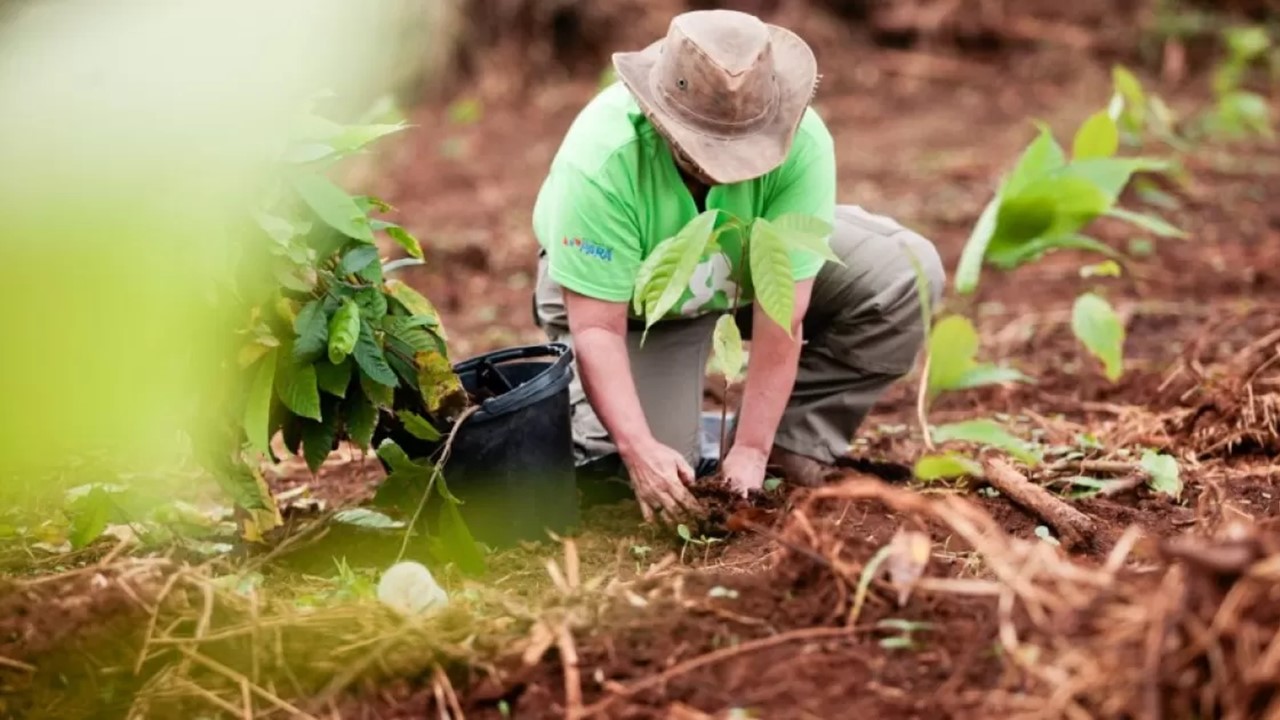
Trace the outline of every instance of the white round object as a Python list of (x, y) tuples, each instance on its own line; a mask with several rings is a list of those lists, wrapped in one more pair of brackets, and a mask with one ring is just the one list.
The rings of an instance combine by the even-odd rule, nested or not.
[(419, 616), (447, 605), (448, 597), (427, 568), (418, 562), (406, 561), (395, 564), (384, 573), (377, 586), (377, 596), (379, 601), (404, 616)]

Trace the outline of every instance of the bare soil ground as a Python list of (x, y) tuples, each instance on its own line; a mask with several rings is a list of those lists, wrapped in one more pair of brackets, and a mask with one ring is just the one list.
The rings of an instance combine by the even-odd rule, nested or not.
[[(632, 504), (592, 509), (565, 563), (602, 580), (563, 588), (562, 604), (524, 640), (448, 666), (448, 675), (390, 661), (366, 683), (273, 688), (312, 717), (388, 719), (432, 717), (451, 707), (472, 718), (949, 717), (1280, 717), (1280, 462), (1280, 204), (1280, 150), (1253, 145), (1199, 150), (1187, 159), (1192, 182), (1167, 215), (1190, 234), (1129, 260), (1124, 278), (1100, 280), (1126, 320), (1128, 371), (1111, 384), (1070, 335), (1070, 303), (1083, 286), (1079, 257), (1066, 253), (1008, 276), (989, 269), (973, 306), (988, 358), (1009, 363), (1038, 379), (1037, 384), (968, 393), (942, 401), (933, 421), (998, 414), (1051, 446), (1081, 447), (1090, 436), (1102, 450), (1055, 464), (1030, 479), (1046, 483), (1069, 476), (1132, 477), (1142, 447), (1178, 457), (1187, 489), (1179, 502), (1137, 484), (1122, 492), (1072, 503), (1095, 522), (1097, 533), (1069, 552), (1042, 539), (1044, 520), (1002, 495), (960, 485), (902, 489), (923, 446), (916, 422), (914, 375), (890, 390), (854, 440), (848, 478), (828, 489), (787, 491), (744, 512), (725, 507), (722, 542), (686, 548), (641, 523)], [(1108, 98), (1109, 66), (1069, 48), (994, 57), (934, 55), (859, 46), (823, 49), (828, 75), (816, 104), (837, 139), (841, 200), (896, 217), (934, 240), (950, 269), (998, 177), (1034, 132), (1027, 118), (1043, 118), (1064, 136)], [(404, 275), (440, 305), (458, 358), (502, 346), (543, 341), (529, 314), (536, 247), (528, 222), (533, 199), (561, 135), (597, 86), (591, 80), (562, 80), (510, 94), (501, 83), (476, 83), (479, 114), (433, 104), (414, 110), (411, 140), (387, 150), (392, 164), (377, 190), (399, 209), (400, 221), (424, 240), (430, 264)], [(145, 635), (219, 629), (195, 582), (194, 619), (155, 626), (175, 569), (162, 563), (118, 571), (105, 565), (43, 584), (11, 583), (0, 599), (0, 717), (94, 717), (92, 709), (52, 705), (48, 696), (11, 702), (56, 650), (84, 659), (72, 677), (96, 677), (98, 697), (126, 692), (86, 668), (110, 664), (85, 639), (95, 628), (153, 618)], [(381, 476), (376, 466), (336, 455), (316, 479), (286, 466), (278, 490), (304, 485), (331, 507), (359, 502)], [(513, 604), (555, 591), (543, 567), (560, 548), (530, 547), (494, 559), (489, 585)], [(930, 538), (928, 558), (904, 602), (901, 582), (863, 572), (904, 529)], [(370, 639), (337, 647), (328, 661), (339, 678)], [(1160, 88), (1181, 108), (1199, 106), (1203, 85)], [(473, 651), (486, 643), (454, 628), (437, 636)], [(1097, 235), (1123, 249), (1133, 232), (1104, 223)], [(577, 612), (593, 593), (609, 595), (599, 611)], [(226, 665), (245, 660), (236, 644), (219, 656)], [(131, 644), (118, 667), (130, 668), (139, 652)], [(278, 716), (301, 716), (255, 696)]]

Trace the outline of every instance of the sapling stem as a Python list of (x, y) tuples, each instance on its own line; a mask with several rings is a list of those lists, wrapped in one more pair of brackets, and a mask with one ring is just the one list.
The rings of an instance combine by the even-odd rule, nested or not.
[[(727, 418), (729, 403), (731, 380), (726, 372), (724, 378), (724, 398), (721, 411), (721, 430), (719, 466), (721, 470), (727, 455)], [(736, 316), (738, 305), (740, 301), (744, 270), (748, 255), (748, 233), (742, 231), (743, 241), (741, 247), (733, 300), (730, 307), (729, 314)]]
[(927, 350), (925, 352), (918, 392), (916, 409), (918, 422), (920, 426), (924, 445), (927, 451), (932, 452), (936, 449), (932, 439), (927, 417), (928, 409), (928, 383), (930, 371), (930, 363), (931, 357)]

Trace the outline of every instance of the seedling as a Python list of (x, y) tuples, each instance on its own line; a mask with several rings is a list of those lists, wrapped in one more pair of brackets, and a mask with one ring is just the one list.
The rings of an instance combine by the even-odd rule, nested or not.
[[(1115, 157), (1120, 145), (1122, 125), (1132, 131), (1141, 126), (1150, 103), (1131, 74), (1118, 68), (1115, 74), (1117, 90), (1110, 107), (1088, 117), (1075, 134), (1070, 157), (1044, 124), (981, 214), (965, 246), (955, 276), (955, 288), (962, 297), (974, 294), (985, 266), (1011, 271), (1061, 249), (1082, 250), (1103, 255), (1104, 261), (1083, 267), (1080, 274), (1091, 282), (1116, 275), (1123, 270), (1123, 255), (1109, 246), (1082, 233), (1088, 225), (1102, 216), (1120, 220), (1161, 237), (1183, 237), (1183, 233), (1159, 217), (1119, 208), (1118, 199), (1136, 173), (1168, 170), (1168, 163), (1151, 159)], [(928, 336), (926, 367), (918, 401), (918, 418), (930, 452), (936, 442), (961, 441), (1000, 451), (1031, 467), (1042, 461), (1044, 452), (1036, 444), (1015, 436), (995, 420), (978, 419), (930, 429), (927, 418), (930, 405), (941, 394), (997, 384), (1032, 381), (1019, 371), (978, 361), (980, 338), (971, 320), (960, 314), (950, 314), (934, 324), (923, 275), (917, 270), (917, 282)], [(1124, 325), (1098, 285), (1076, 298), (1071, 317), (1071, 328), (1086, 350), (1101, 363), (1106, 377), (1115, 383), (1123, 374)], [(914, 472), (921, 481), (982, 475), (981, 465), (963, 454), (948, 452), (929, 454), (918, 461)]]
[[(265, 202), (252, 213), (258, 232), (246, 235), (238, 249), (247, 270), (241, 287), (225, 289), (224, 302), (240, 303), (243, 341), (226, 380), (233, 419), (224, 439), (229, 447), (247, 443), (240, 454), (213, 447), (204, 452), (230, 495), (246, 512), (243, 533), (251, 542), (281, 522), (280, 513), (256, 467), (261, 457), (277, 460), (271, 439), (281, 433), (287, 451), (302, 456), (314, 473), (342, 438), (364, 451), (369, 449), (376, 425), (395, 409), (396, 389), (408, 388), (415, 408), (400, 408), (399, 419), (410, 433), (427, 440), (440, 440), (440, 432), (468, 402), (447, 358), (446, 335), (433, 304), (401, 281), (387, 278), (375, 238), (380, 235), (397, 245), (415, 262), (424, 258), (419, 241), (403, 228), (376, 216), (392, 209), (377, 198), (350, 195), (327, 178), (324, 171), (339, 160), (362, 151), (369, 143), (404, 129), (405, 124), (341, 125), (308, 115), (296, 144), (283, 155), (288, 178), (264, 194)], [(461, 105), (455, 115), (472, 116)]]
[[(662, 243), (642, 264), (634, 284), (633, 311), (645, 320), (645, 334), (655, 323), (669, 316), (686, 294), (695, 271), (700, 266), (720, 258), (730, 270), (732, 294), (714, 329), (711, 366), (724, 376), (726, 396), (730, 384), (740, 378), (746, 365), (743, 342), (734, 314), (740, 303), (754, 297), (767, 316), (788, 333), (792, 332), (795, 284), (792, 261), (793, 254), (799, 252), (815, 254), (829, 261), (844, 264), (829, 248), (830, 224), (815, 217), (791, 213), (772, 220), (759, 218), (747, 223), (721, 210), (708, 210), (693, 219), (674, 237)], [(724, 460), (727, 450), (728, 406), (722, 408), (720, 461)]]
[(630, 551), (635, 560), (635, 567), (637, 574), (641, 572), (642, 561), (648, 558), (648, 557), (651, 552), (651, 547), (644, 545), (633, 545), (630, 547)]
[(680, 523), (677, 527), (677, 533), (683, 542), (680, 558), (680, 562), (684, 563), (686, 550), (690, 545), (701, 546), (704, 548), (704, 564), (708, 559), (711, 546), (717, 543), (724, 542), (719, 538), (715, 538), (701, 535), (696, 538), (692, 536), (691, 532), (688, 526)]
[(1232, 140), (1256, 136), (1272, 139), (1275, 135), (1268, 101), (1259, 94), (1243, 89), (1248, 71), (1256, 65), (1264, 65), (1272, 42), (1265, 29), (1258, 27), (1240, 27), (1227, 30), (1222, 34), (1229, 54), (1215, 74), (1213, 84), (1216, 103), (1203, 119), (1203, 127), (1211, 136)]
[(881, 639), (878, 644), (884, 649), (915, 649), (919, 647), (915, 637), (915, 633), (934, 629), (932, 623), (912, 621), (900, 619), (885, 619), (876, 623), (877, 629), (897, 631), (898, 634)]

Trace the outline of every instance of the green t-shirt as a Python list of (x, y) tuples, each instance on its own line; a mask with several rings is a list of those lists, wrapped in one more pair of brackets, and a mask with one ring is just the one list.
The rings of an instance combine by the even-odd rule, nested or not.
[[(566, 135), (537, 198), (533, 216), (533, 231), (547, 254), (551, 278), (581, 295), (609, 301), (629, 301), (640, 264), (663, 242), (675, 236), (699, 211), (679, 173), (667, 144), (647, 119), (623, 84), (617, 83), (598, 94), (580, 113)], [(780, 167), (760, 177), (740, 183), (711, 187), (705, 208), (727, 211), (746, 224), (759, 217), (769, 220), (791, 213), (811, 214), (831, 224), (834, 218), (836, 174), (832, 137), (812, 108), (807, 109), (787, 159)], [(699, 264), (686, 291), (667, 317), (692, 317), (729, 308), (733, 300), (741, 247), (740, 232), (725, 232), (719, 240), (724, 254), (713, 253)], [(796, 251), (791, 258), (796, 281), (815, 277), (824, 261), (812, 252)], [(751, 303), (746, 291), (740, 294), (740, 304)], [(717, 225), (727, 220), (721, 212)]]

